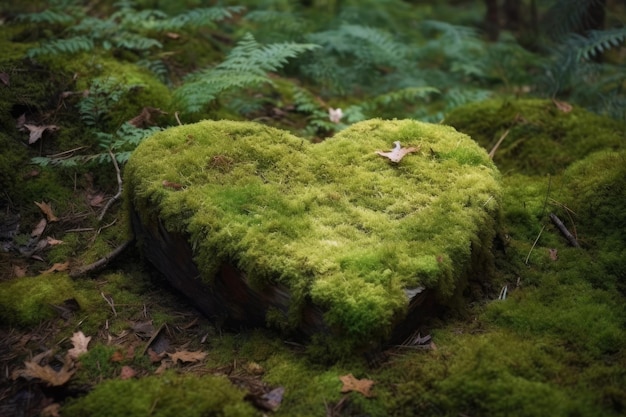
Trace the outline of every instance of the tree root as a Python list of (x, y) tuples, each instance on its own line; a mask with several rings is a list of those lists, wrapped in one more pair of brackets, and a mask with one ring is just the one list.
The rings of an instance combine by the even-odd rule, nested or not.
[(102, 258), (97, 261), (93, 263), (79, 268), (73, 271), (69, 274), (71, 278), (79, 277), (94, 272), (103, 268), (112, 260), (121, 254), (134, 240), (130, 239), (120, 245), (111, 252)]

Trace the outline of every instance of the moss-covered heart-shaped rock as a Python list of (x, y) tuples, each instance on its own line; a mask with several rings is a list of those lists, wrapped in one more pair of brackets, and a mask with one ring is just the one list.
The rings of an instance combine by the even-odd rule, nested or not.
[[(307, 334), (326, 334), (351, 346), (362, 346), (388, 339), (400, 324), (405, 328), (420, 316), (419, 307), (425, 296), (442, 304), (464, 289), (469, 279), (484, 280), (492, 263), (490, 249), (499, 210), (500, 190), (497, 171), (485, 151), (467, 136), (445, 126), (407, 120), (397, 121), (369, 120), (354, 125), (318, 145), (284, 131), (251, 122), (207, 121), (173, 128), (157, 133), (139, 146), (126, 166), (126, 191), (133, 215), (133, 224), (146, 257), (159, 268), (174, 285), (194, 300), (205, 313), (225, 319), (301, 330)], [(398, 140), (404, 148), (416, 148), (396, 164), (376, 151), (390, 151)]]

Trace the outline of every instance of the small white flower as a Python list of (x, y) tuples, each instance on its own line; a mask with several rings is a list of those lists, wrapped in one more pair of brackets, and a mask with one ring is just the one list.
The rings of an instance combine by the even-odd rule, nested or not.
[(343, 117), (343, 113), (341, 108), (334, 109), (330, 107), (328, 111), (329, 115), (330, 121), (334, 123), (339, 123)]

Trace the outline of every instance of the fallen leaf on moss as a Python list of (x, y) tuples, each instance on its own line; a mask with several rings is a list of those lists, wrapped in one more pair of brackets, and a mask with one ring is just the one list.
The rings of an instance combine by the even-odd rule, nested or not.
[(65, 271), (69, 269), (69, 261), (67, 261), (63, 263), (57, 263), (53, 264), (53, 266), (47, 270), (41, 271), (41, 274), (48, 274), (56, 272), (61, 272)]
[(175, 364), (179, 360), (182, 362), (197, 362), (202, 360), (206, 357), (207, 353), (200, 351), (178, 351), (174, 353), (168, 353), (168, 355)]
[(566, 102), (562, 101), (557, 101), (559, 100), (552, 99), (553, 102), (557, 108), (561, 111), (565, 113), (568, 113), (572, 111), (573, 107), (573, 106)]
[(132, 368), (129, 366), (123, 366), (121, 370), (120, 377), (120, 379), (125, 380), (132, 378), (136, 375), (136, 371)]
[(29, 139), (28, 144), (32, 144), (38, 141), (42, 136), (45, 131), (53, 132), (59, 129), (59, 127), (55, 125), (48, 125), (38, 126), (30, 124), (25, 124), (22, 126), (29, 131)]
[(62, 244), (63, 242), (62, 240), (58, 240), (52, 237), (47, 237), (46, 240), (48, 245), (52, 246)]
[(558, 250), (553, 248), (549, 249), (549, 256), (552, 261), (557, 261), (558, 259)]
[(177, 183), (168, 181), (169, 180), (164, 180), (162, 183), (163, 186), (167, 188), (171, 188), (175, 190), (178, 190), (182, 188), (182, 185)]
[(76, 360), (80, 356), (88, 351), (88, 345), (91, 339), (91, 336), (88, 337), (81, 331), (74, 333), (71, 339), (73, 345), (72, 349), (68, 350), (68, 354), (70, 358)]
[(27, 379), (34, 378), (38, 379), (50, 386), (61, 386), (68, 382), (76, 370), (72, 369), (73, 363), (69, 357), (66, 357), (63, 365), (61, 369), (57, 371), (48, 365), (44, 366), (39, 365), (38, 361), (35, 357), (32, 361), (24, 362), (25, 368), (20, 370), (15, 371), (12, 375), (12, 379), (16, 379), (20, 377), (27, 378)]
[(40, 209), (44, 215), (46, 215), (47, 220), (50, 222), (55, 222), (59, 220), (54, 213), (51, 207), (48, 203), (43, 202), (39, 203), (40, 202), (34, 202)]
[(377, 151), (375, 152), (379, 155), (388, 158), (392, 162), (397, 163), (401, 161), (405, 155), (411, 153), (416, 152), (420, 149), (415, 147), (404, 148), (402, 147), (400, 141), (394, 142), (395, 148), (389, 152)]
[(371, 393), (370, 391), (374, 383), (374, 381), (367, 379), (359, 379), (355, 378), (352, 374), (348, 374), (339, 377), (339, 378), (343, 384), (341, 391), (343, 393), (354, 391), (358, 392), (362, 394), (366, 397), (370, 397)]
[(167, 113), (160, 109), (152, 107), (145, 107), (141, 110), (140, 114), (128, 121), (132, 125), (138, 128), (144, 128), (149, 126), (154, 125), (153, 117), (156, 116), (165, 114)]
[(0, 75), (0, 81), (7, 86), (10, 86), (10, 78), (9, 74), (5, 72), (1, 72)]

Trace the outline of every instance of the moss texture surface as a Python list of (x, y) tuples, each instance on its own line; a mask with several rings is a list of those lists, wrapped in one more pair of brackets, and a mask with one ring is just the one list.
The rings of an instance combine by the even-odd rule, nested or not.
[[(207, 121), (162, 131), (140, 145), (126, 168), (127, 193), (146, 223), (159, 218), (168, 230), (189, 234), (203, 278), (209, 283), (221, 264), (230, 262), (242, 270), (253, 285), (283, 284), (291, 290), (294, 305), (309, 300), (324, 309), (326, 322), (351, 337), (386, 336), (409, 304), (403, 288), (430, 287), (443, 299), (451, 297), (467, 277), (468, 271), (482, 270), (471, 260), (488, 258), (499, 208), (500, 194), (498, 171), (481, 148), (467, 137), (448, 127), (417, 122), (373, 120), (357, 124), (317, 146), (279, 130), (248, 122)], [(376, 150), (390, 150), (395, 142), (420, 148), (396, 165), (376, 154)], [(472, 256), (472, 249), (486, 256)], [(298, 316), (288, 319), (297, 324)]]
[(604, 149), (618, 149), (624, 146), (624, 126), (621, 122), (591, 113), (581, 108), (560, 108), (554, 101), (539, 99), (510, 100), (497, 99), (474, 103), (457, 108), (447, 115), (444, 122), (469, 135), (486, 149), (491, 150), (502, 136), (506, 136), (495, 152), (494, 161), (505, 175), (510, 172), (530, 175), (559, 173), (572, 163), (596, 151)]

